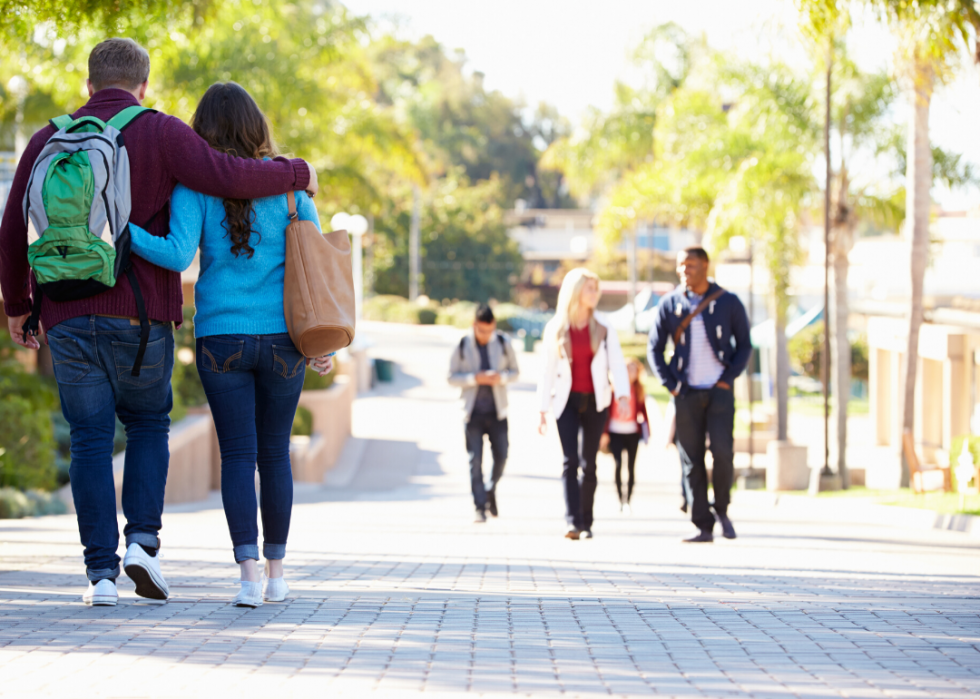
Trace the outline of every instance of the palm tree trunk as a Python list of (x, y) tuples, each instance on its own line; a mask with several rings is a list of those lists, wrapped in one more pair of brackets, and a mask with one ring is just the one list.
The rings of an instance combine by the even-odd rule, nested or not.
[[(907, 349), (905, 354), (904, 385), (902, 400), (903, 432), (908, 431), (914, 433), (915, 394), (920, 326), (923, 321), (923, 296), (924, 276), (928, 257), (930, 193), (932, 177), (932, 157), (929, 138), (929, 111), (934, 78), (932, 69), (919, 63), (916, 68), (912, 97), (913, 112), (908, 134), (906, 186), (906, 225), (911, 241), (911, 294), (908, 320), (909, 324)], [(901, 483), (904, 488), (909, 485), (909, 468), (903, 457)]]
[(786, 336), (786, 312), (785, 303), (776, 300), (774, 318), (775, 326), (775, 362), (777, 417), (777, 439), (785, 442), (788, 438), (788, 395), (790, 368), (789, 363), (788, 344)]
[[(849, 484), (846, 461), (847, 427), (847, 411), (851, 380), (851, 355), (850, 344), (847, 334), (849, 313), (847, 280), (849, 265), (847, 253), (835, 245), (833, 257), (833, 283), (830, 309), (831, 347), (832, 351), (831, 366), (831, 381), (835, 413), (836, 431), (837, 470), (840, 476), (842, 488), (847, 488)], [(840, 228), (834, 231), (834, 240), (849, 235), (847, 231)]]

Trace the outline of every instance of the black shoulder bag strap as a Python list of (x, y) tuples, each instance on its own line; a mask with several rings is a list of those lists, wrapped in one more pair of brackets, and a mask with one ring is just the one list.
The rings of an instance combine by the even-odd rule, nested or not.
[(41, 312), (43, 297), (43, 292), (39, 284), (36, 291), (33, 301), (30, 315), (22, 327), (23, 337), (25, 344), (28, 336), (37, 336), (39, 333), (39, 320)]
[(675, 347), (679, 345), (680, 339), (694, 318), (704, 311), (710, 304), (726, 293), (725, 289), (719, 288), (712, 294), (704, 298), (696, 308), (687, 316), (683, 319), (675, 330), (673, 335), (673, 339)]

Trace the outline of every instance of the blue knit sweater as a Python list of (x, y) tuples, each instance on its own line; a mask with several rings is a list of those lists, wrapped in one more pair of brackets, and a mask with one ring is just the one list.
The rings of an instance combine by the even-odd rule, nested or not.
[[(179, 272), (188, 269), (200, 247), (200, 273), (195, 288), (195, 336), (202, 337), (225, 334), (265, 335), (287, 332), (283, 304), (283, 293), (285, 266), (285, 229), (288, 221), (287, 195), (254, 200), (255, 217), (249, 243), (255, 252), (251, 259), (242, 254), (236, 258), (231, 252), (231, 241), (224, 223), (225, 213), (222, 199), (198, 193), (179, 185), (174, 189), (171, 201), (170, 233), (165, 237), (154, 236), (130, 222), (133, 252), (160, 267)], [(315, 206), (306, 194), (299, 191), (296, 195), (297, 209), (300, 219), (314, 222), (320, 228)]]

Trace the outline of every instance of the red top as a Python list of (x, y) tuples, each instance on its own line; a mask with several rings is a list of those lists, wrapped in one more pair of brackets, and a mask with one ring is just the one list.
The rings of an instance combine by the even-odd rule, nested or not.
[(644, 423), (649, 423), (649, 419), (645, 402), (645, 400), (641, 400), (635, 383), (631, 385), (630, 404), (625, 414), (620, 411), (618, 397), (614, 395), (606, 425), (605, 431), (609, 432), (609, 422), (613, 419), (626, 422), (630, 421), (634, 421), (639, 425), (641, 424), (639, 419), (641, 415)]
[[(309, 171), (304, 161), (278, 158), (270, 162), (232, 157), (211, 149), (206, 142), (178, 118), (159, 113), (146, 113), (123, 132), (131, 169), (132, 220), (159, 237), (169, 233), (169, 198), (178, 181), (194, 191), (218, 197), (257, 198), (305, 189), (309, 181)], [(47, 139), (56, 132), (49, 124), (33, 135), (18, 165), (0, 225), (0, 281), (5, 313), (11, 317), (30, 312), (32, 293), (36, 287), (28, 265), (28, 234), (22, 205), (31, 170)], [(137, 309), (128, 280), (124, 275), (112, 289), (86, 299), (60, 303), (44, 298), (41, 316), (42, 325), (46, 330), (69, 318), (94, 314), (136, 317)], [(180, 274), (160, 268), (133, 254), (132, 264), (144, 297), (149, 318), (161, 321), (182, 321), (182, 292)], [(123, 109), (139, 103), (133, 95), (123, 90), (108, 88), (95, 93), (87, 104), (73, 114), (75, 118), (90, 115), (106, 121)]]
[(591, 340), (588, 325), (581, 329), (569, 328), (569, 332), (572, 348), (571, 366), (572, 378), (571, 391), (579, 393), (594, 393), (594, 389), (591, 371), (591, 365), (594, 355), (591, 346)]
[(625, 411), (620, 409), (620, 401), (615, 396), (611, 405), (610, 418), (616, 420), (623, 422), (637, 422), (637, 393), (635, 385), (631, 384), (631, 391), (630, 400)]

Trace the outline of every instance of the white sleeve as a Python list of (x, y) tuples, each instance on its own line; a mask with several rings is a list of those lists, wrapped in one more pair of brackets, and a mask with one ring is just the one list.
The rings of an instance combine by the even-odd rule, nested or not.
[(613, 380), (614, 391), (616, 396), (630, 396), (630, 386), (629, 377), (621, 347), (617, 333), (615, 329), (607, 325), (607, 352), (609, 367)]
[(557, 370), (558, 356), (556, 340), (551, 328), (546, 326), (544, 330), (543, 348), (544, 352), (544, 363), (537, 387), (537, 395), (540, 412), (547, 412), (551, 409), (552, 397)]

